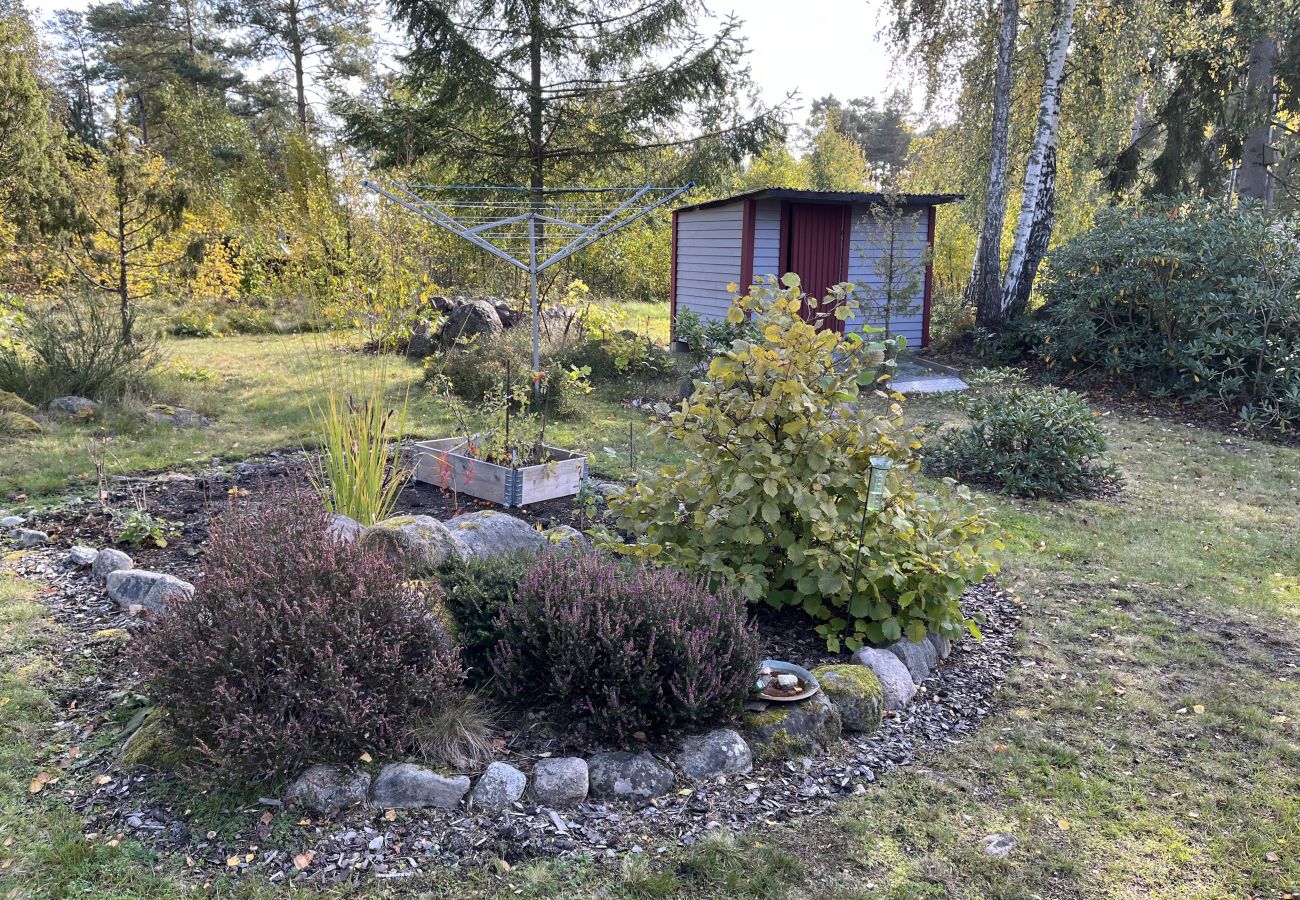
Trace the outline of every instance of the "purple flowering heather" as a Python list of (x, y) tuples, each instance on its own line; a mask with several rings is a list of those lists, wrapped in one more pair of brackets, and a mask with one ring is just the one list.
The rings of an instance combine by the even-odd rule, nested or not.
[(520, 582), (513, 604), (500, 612), (497, 623), (500, 636), (491, 658), (500, 692), (517, 700), (549, 703), (568, 719), (585, 722), (601, 734), (621, 739), (638, 730), (662, 734), (680, 725), (718, 720), (740, 712), (754, 676), (759, 654), (759, 637), (747, 617), (745, 600), (731, 590), (711, 591), (704, 582), (661, 568), (631, 568), (591, 552), (573, 555), (544, 553)]

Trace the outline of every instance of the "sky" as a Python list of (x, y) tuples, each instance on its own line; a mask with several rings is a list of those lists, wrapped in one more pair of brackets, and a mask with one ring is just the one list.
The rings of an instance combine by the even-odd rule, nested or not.
[[(732, 12), (744, 22), (743, 29), (750, 50), (749, 65), (766, 103), (779, 103), (788, 93), (797, 92), (804, 110), (814, 100), (832, 93), (842, 100), (862, 96), (884, 97), (894, 86), (905, 87), (901, 70), (895, 73), (889, 48), (878, 38), (883, 0), (707, 0), (716, 16)], [(61, 8), (85, 8), (89, 0), (26, 0), (37, 21), (44, 21)]]

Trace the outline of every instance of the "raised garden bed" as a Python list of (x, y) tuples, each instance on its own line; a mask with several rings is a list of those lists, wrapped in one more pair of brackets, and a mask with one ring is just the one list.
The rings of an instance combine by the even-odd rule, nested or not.
[(414, 480), (511, 508), (578, 494), (586, 477), (587, 461), (584, 454), (543, 445), (541, 449), (543, 460), (530, 465), (502, 465), (480, 458), (474, 452), (470, 436), (462, 436), (415, 443), (416, 462)]

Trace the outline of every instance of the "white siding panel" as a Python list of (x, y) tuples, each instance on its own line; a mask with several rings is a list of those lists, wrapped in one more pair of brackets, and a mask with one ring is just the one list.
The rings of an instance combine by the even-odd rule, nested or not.
[[(870, 216), (867, 205), (855, 205), (848, 272), (849, 281), (857, 285), (858, 302), (864, 309), (846, 324), (846, 330), (860, 332), (865, 322), (878, 327), (882, 325), (881, 316), (870, 311), (873, 288), (877, 289), (884, 284), (884, 277), (876, 268), (884, 250), (878, 227)], [(907, 226), (899, 235), (900, 251), (919, 263), (924, 254), (928, 235), (928, 207), (917, 207), (908, 210), (906, 217)], [(923, 317), (923, 295), (918, 291), (912, 314), (892, 317), (891, 328), (893, 334), (905, 337), (911, 347), (919, 347), (922, 339)], [(884, 337), (878, 332), (875, 337)]]
[(753, 273), (755, 277), (766, 275), (780, 275), (779, 266), (781, 211), (780, 200), (762, 200), (755, 204), (755, 242), (753, 262)]
[(724, 317), (731, 301), (726, 285), (740, 280), (743, 202), (723, 206), (679, 212), (677, 224), (677, 258), (675, 282), (678, 310), (689, 309), (706, 318)]

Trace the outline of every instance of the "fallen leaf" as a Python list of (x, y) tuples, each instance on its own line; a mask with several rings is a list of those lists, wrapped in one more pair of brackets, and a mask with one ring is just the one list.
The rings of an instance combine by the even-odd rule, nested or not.
[(309, 850), (295, 855), (293, 859), (294, 868), (300, 871), (304, 870), (310, 865), (314, 858), (314, 851)]
[(274, 817), (270, 810), (262, 814), (260, 818), (260, 822), (264, 825), (271, 823)]
[(1064, 819), (1059, 819), (1057, 823), (1058, 828), (1064, 830), (1069, 830), (1071, 827), (1070, 823)]
[(363, 752), (360, 756), (360, 759), (362, 762), (369, 763), (373, 761), (372, 755), (367, 752)]
[(229, 867), (237, 867), (240, 863), (240, 858), (237, 856), (230, 856), (226, 861), (226, 865)]
[(309, 826), (312, 824), (312, 820), (308, 818), (303, 818), (296, 823), (300, 826)]
[(385, 821), (391, 822), (396, 820), (397, 816), (397, 809), (389, 809), (385, 812), (383, 817)]
[(1204, 714), (1205, 710), (1204, 705), (1198, 704), (1192, 706), (1193, 712), (1198, 715)]
[(41, 772), (30, 782), (28, 790), (32, 794), (36, 794), (41, 792), (47, 784), (53, 780), (53, 776), (49, 773), (45, 772)]
[(1269, 852), (1264, 856), (1268, 862), (1275, 863), (1279, 861), (1279, 857), (1278, 853), (1274, 852)]

